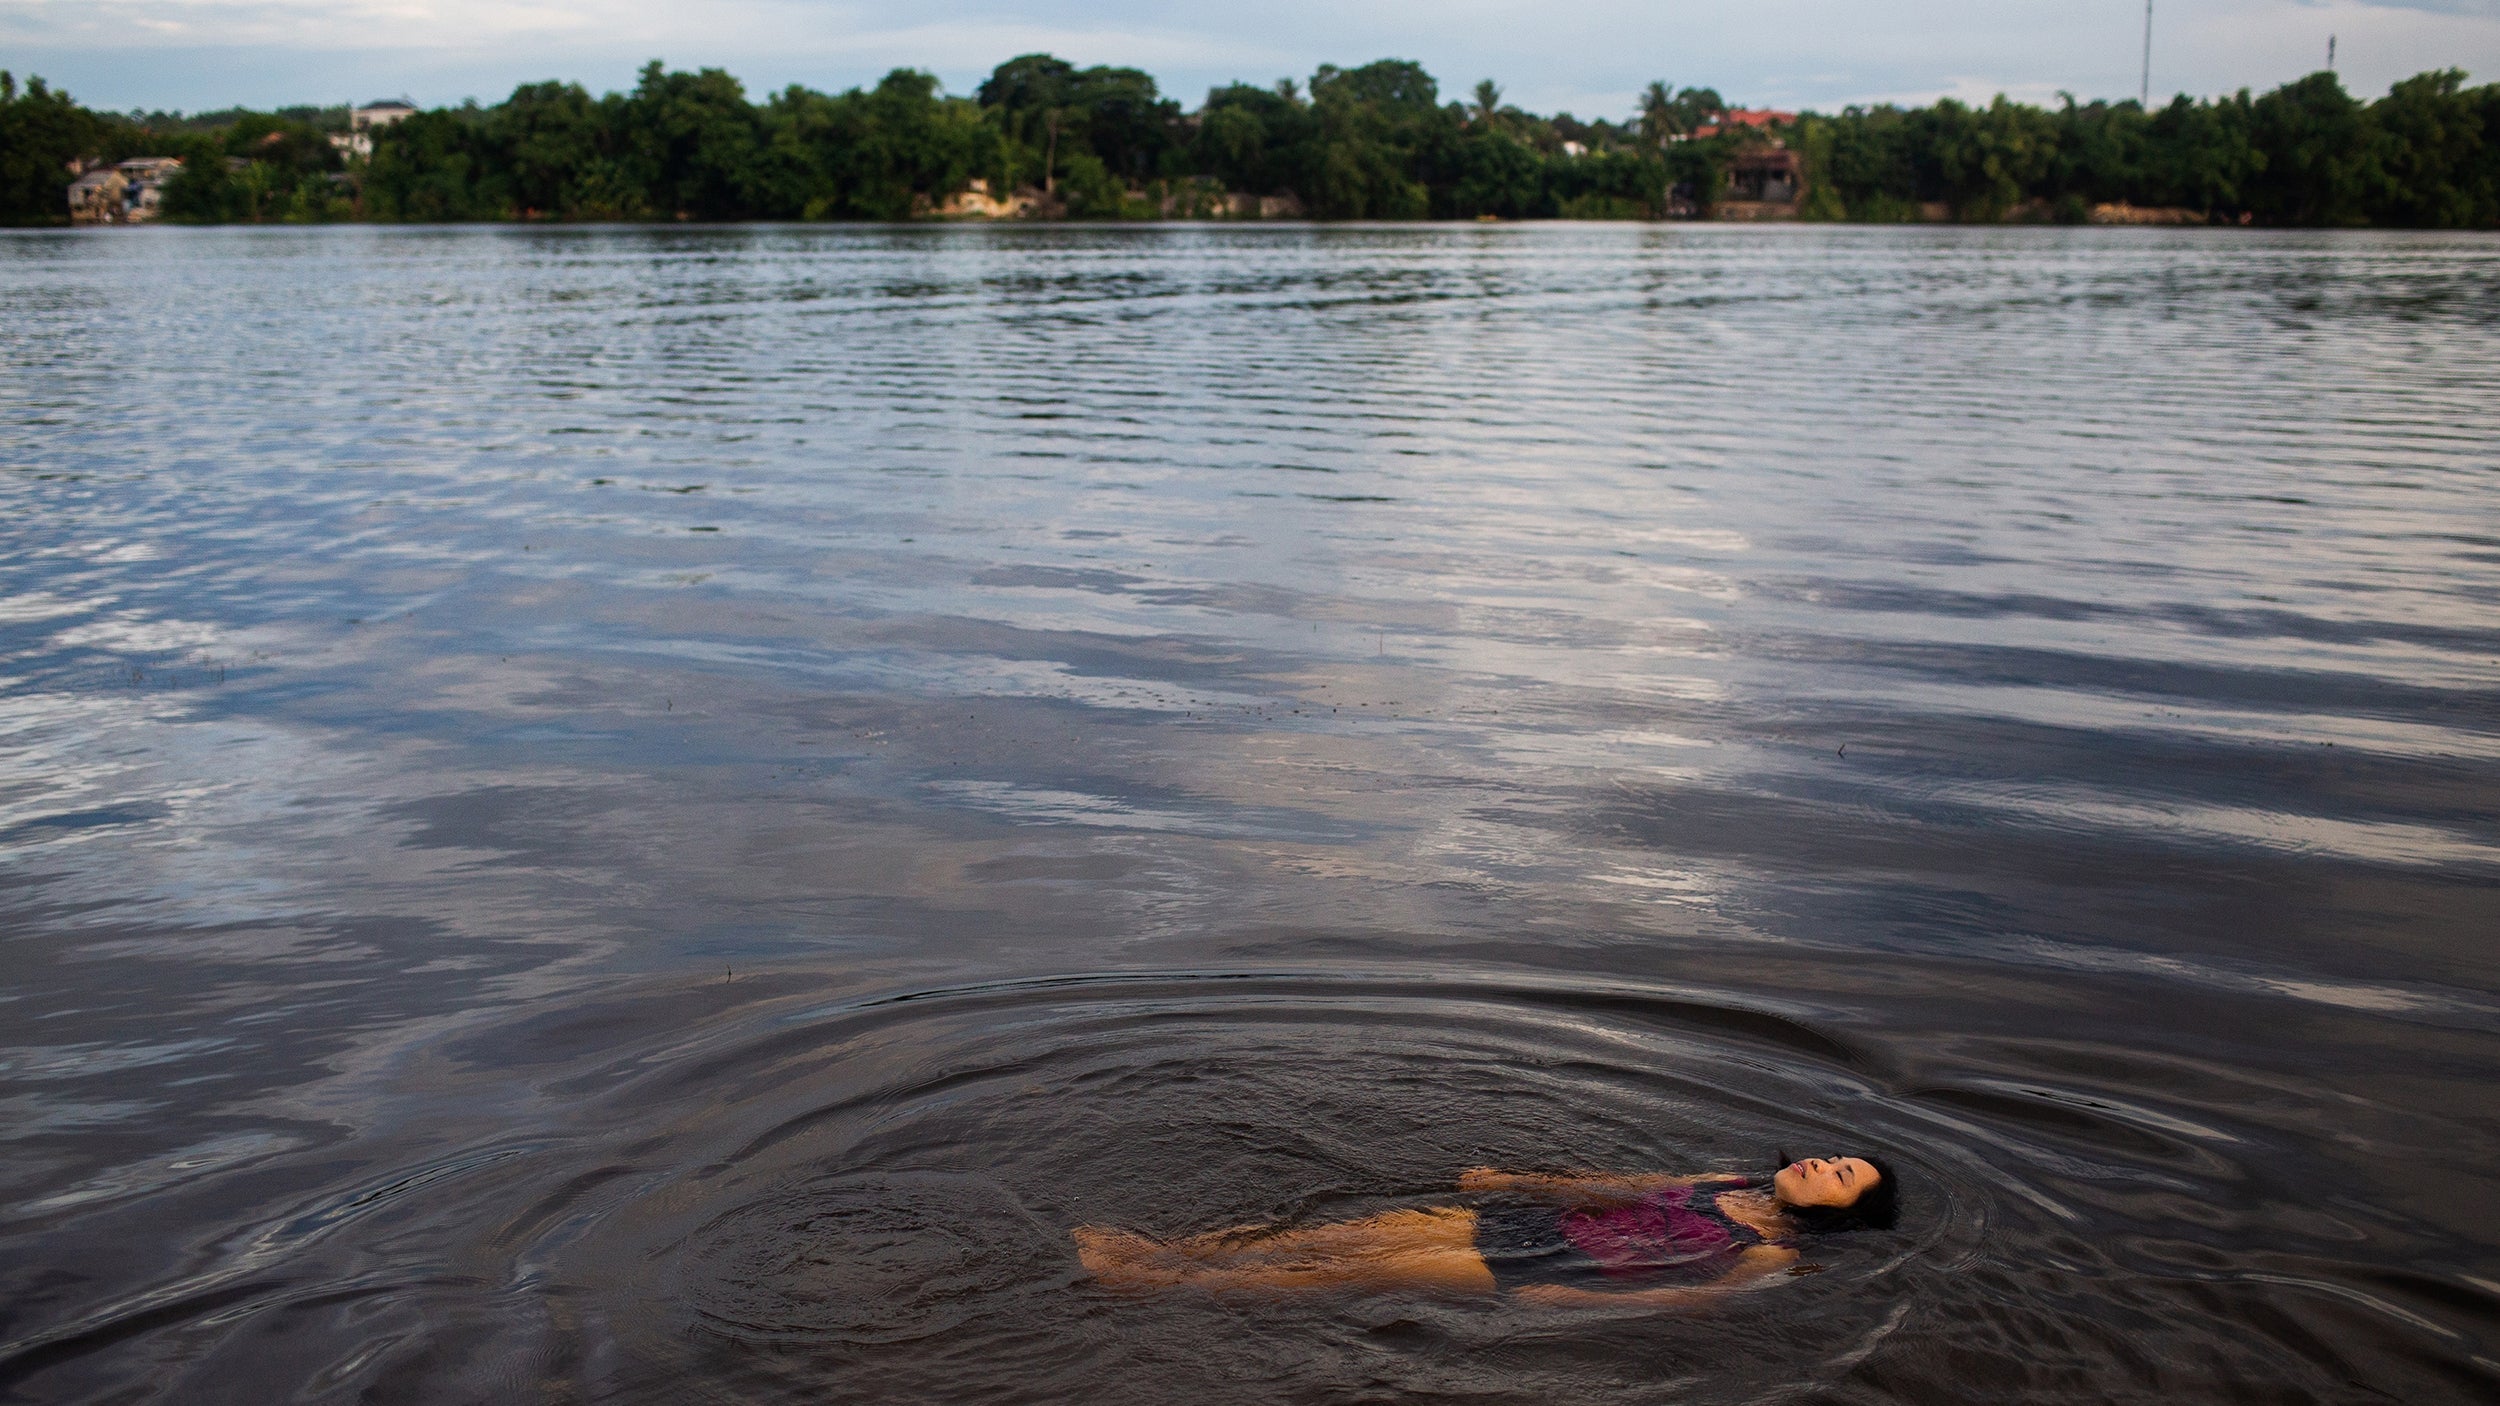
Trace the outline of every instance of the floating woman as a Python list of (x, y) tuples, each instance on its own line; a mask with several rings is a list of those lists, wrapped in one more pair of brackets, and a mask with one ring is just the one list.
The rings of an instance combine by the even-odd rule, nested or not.
[(1181, 1287), (1285, 1291), (1354, 1290), (1510, 1295), (1537, 1304), (1672, 1307), (1700, 1303), (1721, 1292), (1757, 1285), (1795, 1264), (1801, 1235), (1893, 1226), (1898, 1206), (1898, 1182), (1886, 1163), (1869, 1155), (1792, 1160), (1766, 1180), (1738, 1175), (1543, 1175), (1470, 1168), (1457, 1184), (1476, 1204), (1431, 1206), (1299, 1229), (1244, 1227), (1164, 1242), (1107, 1227), (1083, 1226), (1073, 1232), (1082, 1264), (1100, 1283), (1123, 1289)]

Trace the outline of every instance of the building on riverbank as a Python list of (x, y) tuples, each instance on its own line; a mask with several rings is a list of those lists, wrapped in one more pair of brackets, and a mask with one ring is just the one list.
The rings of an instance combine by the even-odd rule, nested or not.
[(1741, 145), (1729, 161), (1725, 194), (1713, 212), (1717, 218), (1731, 220), (1780, 220), (1797, 218), (1805, 189), (1805, 171), (1798, 155), (1778, 133), (1796, 121), (1796, 113), (1770, 109), (1735, 109), (1695, 129), (1696, 138), (1736, 133)]
[[(1218, 183), (1202, 177), (1158, 182), (1126, 191), (1123, 217), (1174, 220), (1299, 220), (1307, 217), (1306, 207), (1295, 194), (1265, 195), (1226, 190)], [(940, 201), (919, 200), (913, 213), (945, 219), (986, 220), (1025, 219), (1046, 220), (1067, 218), (1069, 206), (1062, 195), (1031, 186), (998, 192), (985, 178), (974, 178)]]
[(987, 179), (973, 177), (964, 189), (957, 191), (935, 206), (934, 212), (939, 218), (960, 219), (998, 219), (1019, 218), (1036, 214), (1056, 201), (1039, 189), (1030, 187), (994, 194)]
[(2206, 211), (2184, 207), (2140, 206), (2120, 201), (2097, 204), (2091, 207), (2087, 215), (2087, 223), (2098, 225), (2202, 225), (2212, 222)]
[(1794, 207), (1802, 195), (1804, 184), (1803, 170), (1796, 153), (1774, 139), (1770, 145), (1741, 152), (1731, 162), (1729, 177), (1730, 200)]
[(1747, 129), (1768, 134), (1775, 128), (1794, 125), (1799, 115), (1792, 111), (1768, 109), (1731, 109), (1718, 114), (1697, 126), (1690, 135), (1691, 139), (1700, 140), (1711, 138), (1727, 132)]
[(392, 99), (349, 108), (349, 132), (333, 133), (329, 139), (332, 145), (343, 153), (361, 159), (372, 155), (372, 130), (392, 125), (416, 114), (419, 110), (412, 102)]
[(125, 203), (127, 183), (112, 166), (103, 166), (79, 175), (68, 188), (67, 199), (71, 223), (81, 225), (119, 222)]
[(134, 224), (152, 221), (160, 210), (163, 185), (184, 167), (181, 159), (169, 157), (144, 157), (96, 167), (79, 175), (66, 192), (72, 224)]
[(366, 105), (350, 108), (350, 129), (361, 131), (376, 127), (388, 126), (415, 114), (418, 110), (412, 102), (394, 99), (377, 101)]

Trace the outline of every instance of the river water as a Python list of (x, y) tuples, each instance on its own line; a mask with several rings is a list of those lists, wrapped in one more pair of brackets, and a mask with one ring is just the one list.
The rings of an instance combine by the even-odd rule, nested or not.
[[(21, 1401), (2473, 1401), (2500, 1391), (2500, 246), (2491, 237), (2132, 230), (1555, 227), (113, 230), (0, 238), (0, 1392)], [(1818, 1242), (1803, 1273), (1704, 1313), (1557, 1311), (1484, 1300), (1111, 1295), (1080, 1274), (1066, 1232), (1089, 1221), (1162, 1235), (1446, 1203), (1461, 1168), (1761, 1169), (1775, 1149), (1889, 1154), (1907, 1195), (1901, 1227)]]

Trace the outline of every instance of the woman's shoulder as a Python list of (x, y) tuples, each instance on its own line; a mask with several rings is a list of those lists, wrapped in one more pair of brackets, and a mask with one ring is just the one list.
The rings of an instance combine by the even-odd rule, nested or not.
[(1707, 1208), (1714, 1205), (1718, 1197), (1729, 1193), (1747, 1191), (1759, 1185), (1754, 1179), (1738, 1174), (1703, 1174), (1701, 1175), (1655, 1179), (1644, 1191), (1643, 1200), (1663, 1204), (1683, 1204), (1698, 1208)]
[(1763, 1244), (1783, 1244), (1794, 1240), (1794, 1228), (1767, 1190), (1767, 1182), (1746, 1179), (1733, 1182), (1695, 1188), (1697, 1200), (1705, 1198), (1710, 1214)]

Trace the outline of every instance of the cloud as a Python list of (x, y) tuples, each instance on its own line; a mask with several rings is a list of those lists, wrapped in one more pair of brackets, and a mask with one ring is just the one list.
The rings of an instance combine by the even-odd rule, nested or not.
[[(2409, 9), (2444, 14), (2500, 18), (2500, 0), (2371, 0), (2370, 8)], [(2300, 0), (2311, 8), (2343, 8), (2330, 0)]]
[[(562, 76), (598, 89), (627, 85), (643, 59), (726, 68), (760, 92), (794, 82), (830, 89), (871, 81), (892, 66), (926, 67), (962, 93), (1001, 59), (1036, 50), (1146, 69), (1186, 103), (1220, 82), (1307, 75), (1315, 65), (1393, 56), (1421, 60), (1453, 95), (1490, 76), (1521, 106), (1593, 116), (1625, 114), (1648, 79), (1714, 86), (1736, 100), (1833, 109), (1849, 102), (1964, 97), (2133, 96), (2138, 82), (2143, 0), (1750, 0), (1585, 0), (1568, 8), (1515, 0), (1276, 0), (1257, 8), (1219, 0), (715, 0), (699, 5), (642, 0), (0, 0), (0, 49), (19, 72), (42, 72), (93, 104), (198, 108), (405, 92), (425, 103), (497, 97), (519, 81)], [(2156, 94), (2271, 87), (2322, 65), (2331, 32), (2348, 84), (2365, 93), (2424, 68), (2454, 66), (2500, 78), (2500, 0), (2157, 0), (2152, 81)]]

